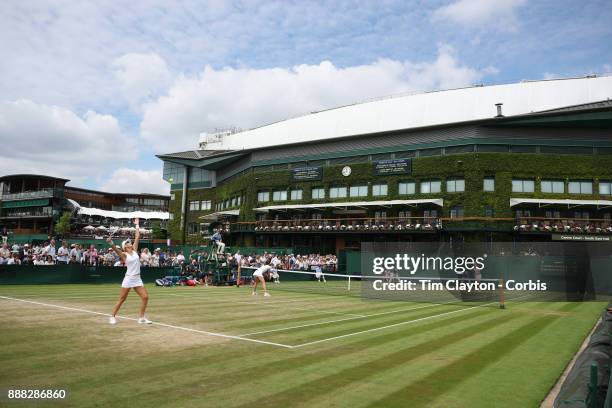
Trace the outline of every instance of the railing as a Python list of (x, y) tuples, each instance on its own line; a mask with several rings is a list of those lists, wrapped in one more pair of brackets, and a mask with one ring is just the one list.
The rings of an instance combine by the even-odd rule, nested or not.
[(397, 231), (428, 231), (432, 232), (442, 229), (441, 219), (436, 217), (389, 217), (383, 218), (369, 217), (367, 218), (346, 218), (324, 219), (276, 220), (262, 220), (255, 223), (254, 231), (259, 232), (336, 232), (340, 231), (349, 232)]
[(63, 190), (61, 190), (50, 188), (46, 188), (48, 189), (44, 189), (33, 191), (29, 191), (17, 193), (5, 193), (0, 196), (0, 200), (5, 201), (19, 200), (23, 199), (38, 198), (50, 198), (54, 196), (54, 195), (63, 196)]
[(51, 208), (47, 209), (43, 208), (44, 209), (38, 209), (29, 210), (11, 211), (6, 211), (2, 217), (3, 218), (14, 218), (35, 217), (52, 217), (52, 212)]
[(591, 219), (569, 218), (524, 217), (516, 219), (514, 230), (518, 232), (546, 232), (551, 233), (555, 232), (564, 233), (605, 234), (612, 234), (612, 221), (609, 219)]

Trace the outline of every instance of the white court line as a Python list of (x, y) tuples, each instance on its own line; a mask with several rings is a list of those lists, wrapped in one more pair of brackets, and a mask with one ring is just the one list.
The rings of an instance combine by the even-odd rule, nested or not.
[[(155, 325), (181, 330), (213, 336), (217, 337), (240, 340), (275, 346), (286, 348), (293, 348), (293, 346), (279, 343), (269, 342), (268, 341), (245, 338), (238, 336), (224, 334), (194, 329), (178, 326), (157, 322), (152, 324)], [(45, 303), (15, 298), (4, 296), (0, 296), (3, 299), (23, 302), (49, 307), (53, 307), (66, 310), (75, 311), (104, 316), (110, 316), (110, 314), (83, 309)], [(122, 319), (137, 321), (138, 319), (121, 316), (115, 316)]]
[(267, 333), (290, 330), (292, 329), (308, 327), (326, 324), (346, 321), (359, 319), (362, 318), (372, 317), (390, 314), (397, 313), (404, 311), (408, 311), (421, 309), (430, 307), (439, 306), (450, 302), (438, 304), (429, 304), (424, 306), (403, 308), (401, 309), (383, 312), (376, 313), (367, 315), (363, 315), (358, 317), (353, 317), (342, 319), (333, 320), (308, 324), (293, 326), (281, 328), (242, 334), (239, 336), (248, 336)]
[(320, 343), (338, 339), (357, 335), (382, 330), (389, 328), (410, 324), (442, 316), (463, 312), (477, 308), (483, 307), (491, 304), (495, 304), (496, 302), (492, 303), (483, 305), (475, 306), (469, 308), (452, 311), (438, 314), (421, 318), (410, 320), (403, 322), (393, 324), (375, 328), (351, 333), (310, 342), (294, 345), (293, 344), (293, 348), (297, 348)]
[[(280, 300), (276, 301), (272, 299), (268, 299), (261, 301), (228, 301), (212, 303), (212, 306), (222, 306), (226, 304), (242, 304), (262, 306), (274, 306), (279, 304), (288, 303), (302, 302), (309, 301), (309, 299), (304, 299), (300, 300), (296, 299), (284, 300)], [(366, 317), (366, 315), (361, 314), (338, 312), (327, 311), (319, 310), (313, 310), (312, 308), (302, 307), (291, 307), (295, 310), (300, 310), (309, 311), (314, 313), (327, 314), (341, 315), (359, 317)], [(189, 296), (185, 296), (181, 294), (167, 294), (183, 298), (208, 299), (203, 297), (198, 296), (194, 297)], [(216, 302), (213, 299), (212, 302)]]

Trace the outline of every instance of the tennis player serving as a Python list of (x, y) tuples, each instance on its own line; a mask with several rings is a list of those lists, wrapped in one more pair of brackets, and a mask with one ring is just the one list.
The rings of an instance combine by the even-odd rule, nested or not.
[(271, 271), (277, 271), (270, 264), (270, 260), (266, 260), (264, 264), (254, 271), (253, 276), (253, 290), (252, 295), (257, 295), (257, 285), (261, 282), (264, 292), (264, 296), (271, 296), (267, 291), (265, 279), (263, 274), (267, 274)]
[(136, 293), (140, 296), (141, 300), (140, 312), (138, 320), (138, 324), (149, 324), (153, 323), (144, 316), (148, 301), (148, 295), (140, 275), (140, 258), (137, 252), (140, 237), (139, 224), (139, 218), (134, 219), (135, 229), (135, 239), (133, 245), (129, 238), (121, 243), (121, 250), (117, 248), (110, 236), (107, 241), (120, 258), (122, 263), (128, 268), (122, 283), (119, 298), (112, 310), (112, 314), (108, 322), (113, 325), (117, 323), (116, 316), (120, 308), (127, 298), (129, 291), (133, 288)]

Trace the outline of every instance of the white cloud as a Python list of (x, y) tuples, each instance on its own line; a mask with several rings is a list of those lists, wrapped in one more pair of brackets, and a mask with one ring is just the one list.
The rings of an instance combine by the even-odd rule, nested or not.
[(156, 53), (143, 54), (133, 53), (128, 53), (114, 60), (112, 66), (115, 70), (115, 76), (123, 93), (132, 107), (137, 106), (166, 88), (169, 84), (171, 76), (165, 61)]
[(234, 68), (215, 69), (207, 65), (197, 77), (180, 76), (170, 88), (167, 94), (144, 106), (141, 126), (141, 136), (157, 151), (166, 152), (196, 148), (199, 132), (230, 126), (250, 128), (304, 113), (361, 101), (368, 98), (419, 90), (443, 89), (471, 85), (481, 80), (484, 76), (497, 73), (494, 67), (478, 69), (462, 65), (448, 46), (440, 46), (438, 55), (433, 61), (418, 63), (382, 59), (368, 65), (340, 68), (326, 60), (317, 65), (299, 65), (289, 69), (279, 68), (264, 69)]
[(458, 0), (445, 6), (440, 7), (433, 12), (433, 21), (442, 21), (446, 20), (463, 25), (472, 26), (489, 26), (501, 31), (512, 31), (517, 28), (516, 15), (516, 9), (521, 6), (527, 3), (527, 0)]
[(9, 174), (23, 172), (45, 174), (68, 178), (77, 182), (89, 178), (96, 177), (102, 172), (106, 171), (118, 162), (137, 158), (134, 141), (123, 134), (115, 117), (88, 111), (81, 117), (69, 110), (61, 107), (38, 104), (30, 100), (0, 101), (0, 174)]
[(105, 180), (100, 186), (100, 190), (105, 191), (119, 193), (140, 193), (163, 194), (169, 194), (170, 187), (168, 183), (163, 180), (161, 171), (155, 170), (150, 171), (125, 168), (121, 168), (114, 171), (109, 179)]

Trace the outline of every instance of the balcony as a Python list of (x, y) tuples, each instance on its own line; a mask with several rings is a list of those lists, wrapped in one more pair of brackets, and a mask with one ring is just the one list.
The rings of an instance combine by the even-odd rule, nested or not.
[(45, 218), (52, 217), (52, 207), (44, 207), (42, 208), (18, 209), (5, 210), (1, 218), (6, 219), (31, 218), (37, 217), (40, 218)]
[[(412, 232), (433, 233), (441, 229), (442, 225), (440, 218), (426, 217), (420, 217), (376, 218), (373, 217), (369, 218), (345, 218), (323, 219), (279, 220), (264, 220), (256, 222), (253, 231), (261, 233), (277, 232), (314, 233), (331, 233), (335, 232), (348, 233), (368, 233), (385, 232), (408, 233)], [(232, 225), (232, 232), (237, 231)]]
[(515, 221), (514, 231), (522, 233), (563, 233), (586, 234), (612, 234), (612, 221), (609, 219), (559, 218), (530, 217), (523, 217)]
[(63, 190), (50, 188), (46, 188), (48, 189), (43, 189), (34, 191), (30, 191), (15, 193), (3, 193), (0, 196), (0, 201), (12, 201), (28, 199), (45, 198), (51, 198), (55, 196), (63, 197)]

